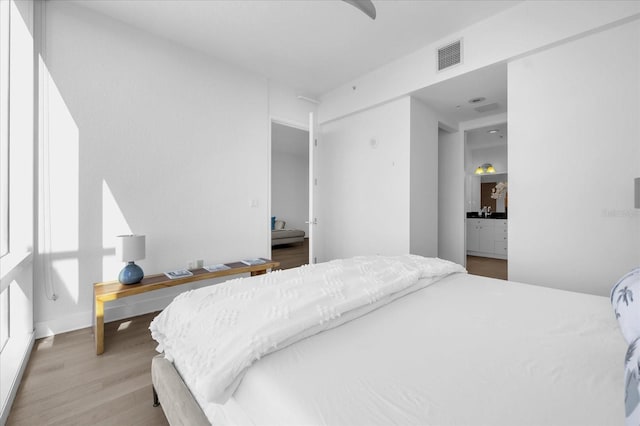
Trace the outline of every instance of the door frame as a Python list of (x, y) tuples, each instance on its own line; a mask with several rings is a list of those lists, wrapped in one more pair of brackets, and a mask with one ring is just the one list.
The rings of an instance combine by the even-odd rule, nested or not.
[[(310, 134), (309, 123), (304, 123), (283, 119), (278, 117), (270, 116), (269, 121), (268, 153), (268, 175), (267, 179), (268, 185), (268, 189), (267, 208), (268, 212), (267, 223), (269, 223), (272, 216), (272, 153), (273, 145), (272, 136), (274, 123), (285, 126), (305, 131)], [(268, 248), (269, 256), (271, 257), (272, 250), (271, 239), (271, 231), (268, 234)], [(310, 233), (306, 236), (309, 238), (309, 244), (311, 244), (311, 238)], [(311, 227), (310, 223), (309, 227)]]

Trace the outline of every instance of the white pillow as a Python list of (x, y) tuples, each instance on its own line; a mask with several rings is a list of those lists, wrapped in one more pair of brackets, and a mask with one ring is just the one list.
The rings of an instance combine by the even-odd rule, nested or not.
[(283, 230), (285, 226), (285, 221), (280, 220), (276, 220), (275, 223), (275, 229), (278, 230)]

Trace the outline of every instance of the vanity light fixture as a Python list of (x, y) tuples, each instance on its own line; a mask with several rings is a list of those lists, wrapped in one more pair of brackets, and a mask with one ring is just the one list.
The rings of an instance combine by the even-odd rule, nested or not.
[(492, 130), (488, 130), (489, 135), (490, 134), (493, 134), (498, 133), (499, 130), (497, 129), (490, 129)]
[(497, 173), (494, 167), (489, 163), (485, 163), (477, 168), (475, 171), (476, 176), (477, 175)]

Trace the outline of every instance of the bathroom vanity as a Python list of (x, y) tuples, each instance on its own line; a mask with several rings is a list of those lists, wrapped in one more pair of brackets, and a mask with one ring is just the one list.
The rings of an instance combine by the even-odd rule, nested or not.
[(467, 217), (466, 222), (467, 248), (467, 255), (496, 258), (501, 259), (507, 259), (508, 249), (508, 222), (506, 218), (500, 218), (500, 214), (495, 217), (482, 218), (478, 217)]

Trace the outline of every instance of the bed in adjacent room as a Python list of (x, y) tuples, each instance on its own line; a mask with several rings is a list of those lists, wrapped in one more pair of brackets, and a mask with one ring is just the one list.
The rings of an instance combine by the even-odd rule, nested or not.
[(627, 345), (622, 337), (608, 298), (469, 275), (458, 265), (438, 259), (400, 256), (396, 257), (365, 257), (329, 262), (232, 281), (184, 293), (154, 320), (150, 328), (164, 354), (153, 360), (152, 375), (155, 390), (171, 424), (220, 424), (249, 425), (266, 424), (379, 425), (604, 425), (625, 424), (625, 378), (623, 366)]
[(272, 236), (271, 238), (272, 244), (271, 242), (272, 247), (281, 245), (297, 243), (303, 243), (305, 236), (305, 231), (297, 229), (285, 229), (286, 222), (282, 220), (275, 220), (275, 216), (272, 219), (272, 228), (271, 232)]

